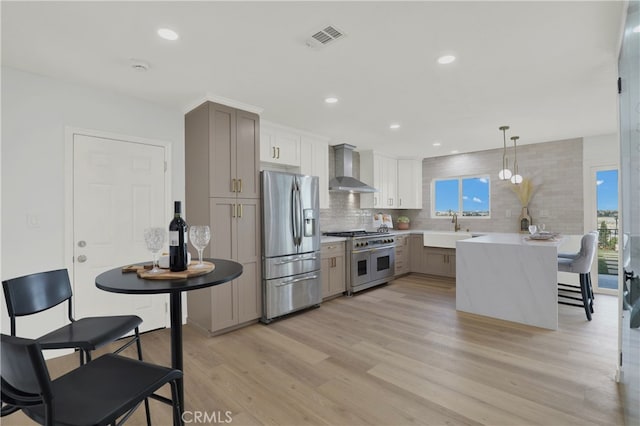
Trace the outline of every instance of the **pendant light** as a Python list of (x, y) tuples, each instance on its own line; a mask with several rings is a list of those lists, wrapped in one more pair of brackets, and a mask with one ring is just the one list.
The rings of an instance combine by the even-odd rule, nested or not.
[(517, 185), (523, 182), (523, 177), (519, 174), (517, 160), (517, 141), (519, 138), (518, 136), (514, 136), (509, 139), (513, 140), (514, 144), (514, 167), (513, 174), (511, 177), (511, 183)]
[(512, 177), (512, 173), (508, 166), (508, 160), (506, 148), (506, 132), (509, 128), (509, 126), (502, 126), (498, 128), (503, 132), (503, 154), (502, 167), (498, 174), (499, 180), (507, 180)]

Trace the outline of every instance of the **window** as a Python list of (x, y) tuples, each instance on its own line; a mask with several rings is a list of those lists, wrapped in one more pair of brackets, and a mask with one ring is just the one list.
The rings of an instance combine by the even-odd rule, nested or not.
[(489, 176), (477, 176), (475, 177), (462, 177), (443, 179), (434, 179), (432, 187), (432, 217), (450, 217), (455, 213), (462, 217), (477, 217), (490, 218), (490, 181)]

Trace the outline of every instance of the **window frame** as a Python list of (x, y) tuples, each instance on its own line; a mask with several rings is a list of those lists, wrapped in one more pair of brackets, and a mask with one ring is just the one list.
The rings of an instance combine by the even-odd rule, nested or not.
[[(478, 175), (468, 175), (445, 177), (439, 177), (431, 179), (430, 192), (430, 203), (431, 207), (430, 215), (432, 219), (445, 219), (449, 220), (453, 217), (453, 213), (457, 214), (458, 218), (471, 219), (475, 220), (478, 219), (491, 219), (491, 176), (488, 174), (482, 174)], [(463, 181), (467, 179), (487, 179), (488, 199), (488, 210), (489, 214), (486, 216), (463, 216)], [(447, 180), (458, 180), (458, 211), (452, 211), (452, 215), (436, 215), (436, 192), (435, 190), (437, 181), (444, 181)]]

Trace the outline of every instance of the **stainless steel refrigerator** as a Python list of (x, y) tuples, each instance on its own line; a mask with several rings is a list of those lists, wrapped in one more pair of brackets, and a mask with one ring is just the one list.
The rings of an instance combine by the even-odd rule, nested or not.
[(319, 192), (318, 177), (271, 171), (262, 171), (261, 176), (262, 210), (263, 308), (262, 322), (269, 323), (272, 319), (301, 309), (320, 304), (322, 299), (319, 218)]

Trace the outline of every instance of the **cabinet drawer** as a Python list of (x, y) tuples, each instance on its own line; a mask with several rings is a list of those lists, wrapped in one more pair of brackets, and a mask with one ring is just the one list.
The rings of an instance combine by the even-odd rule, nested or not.
[(288, 313), (314, 305), (319, 304), (322, 300), (322, 283), (319, 271), (309, 273), (281, 279), (267, 280), (264, 281), (266, 298), (264, 317), (270, 319)]
[(321, 257), (341, 256), (345, 254), (345, 242), (337, 242), (335, 243), (327, 243), (321, 244)]

